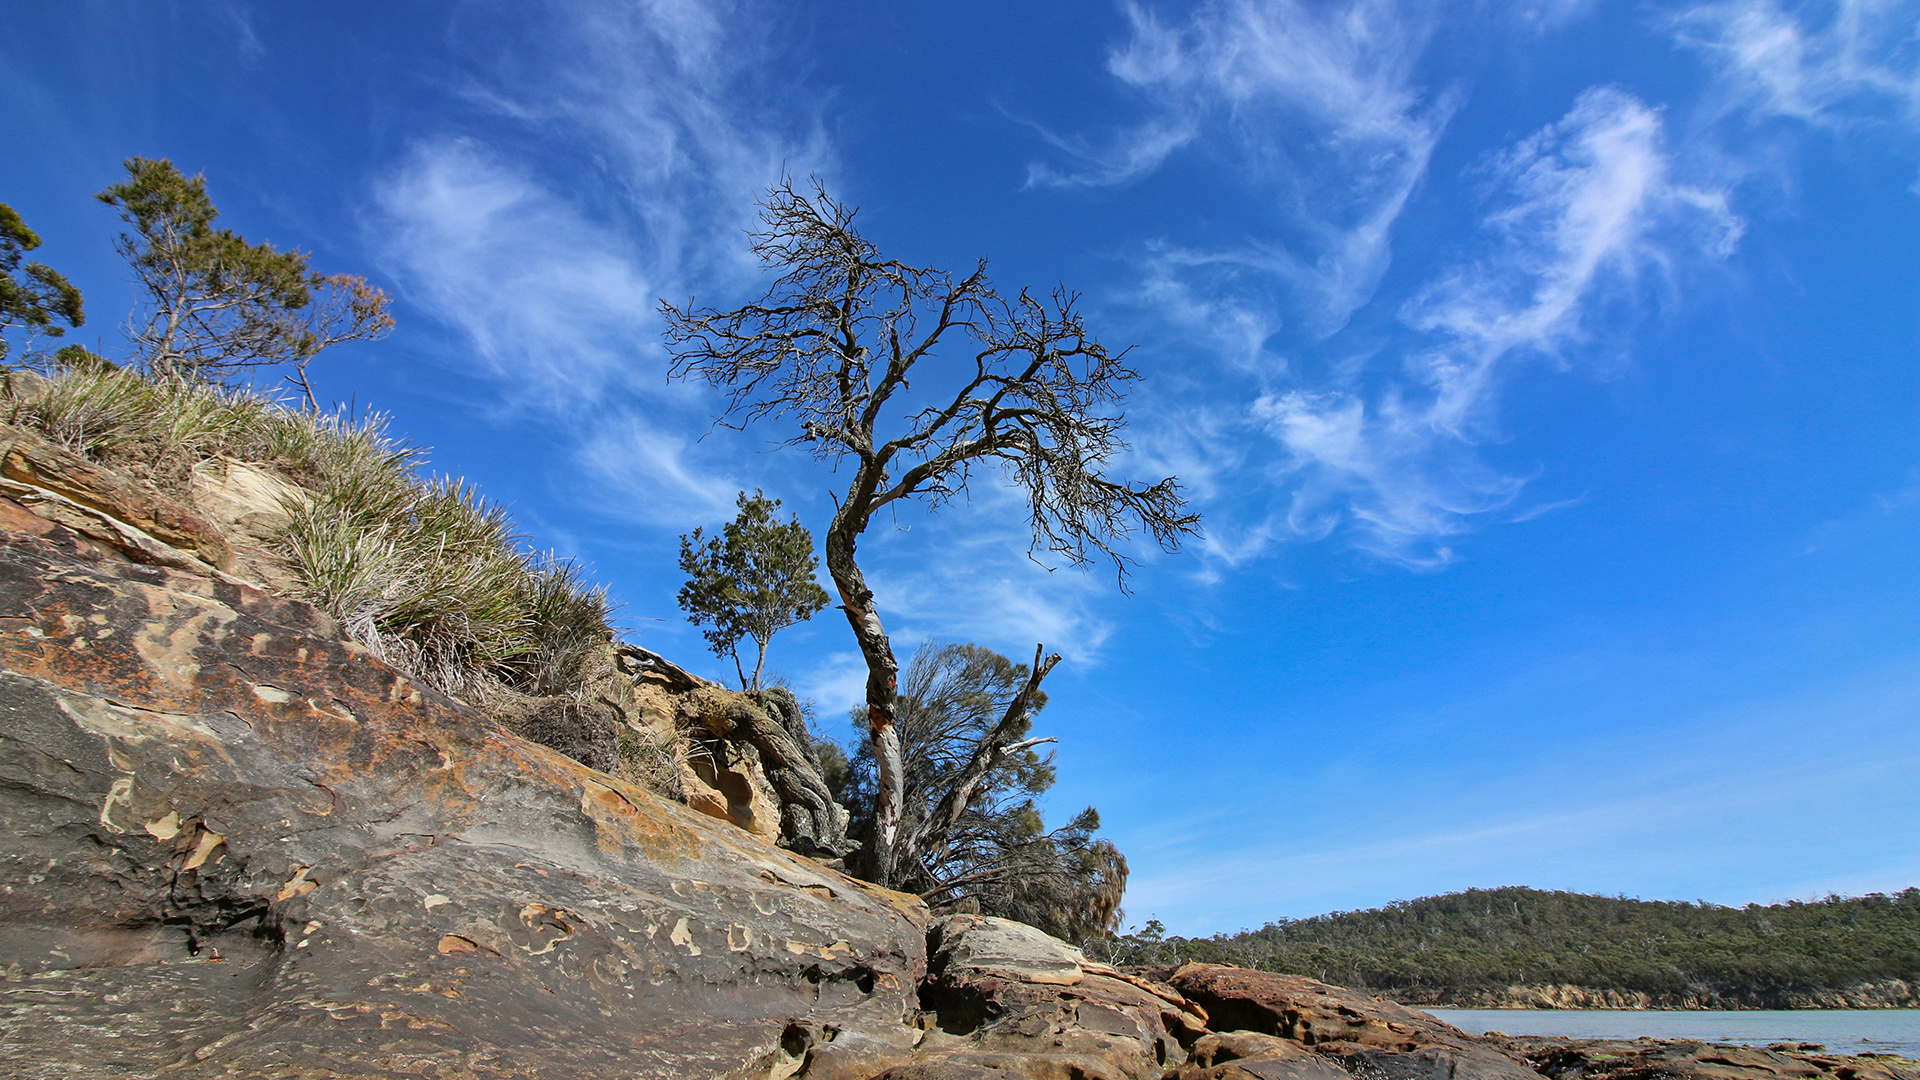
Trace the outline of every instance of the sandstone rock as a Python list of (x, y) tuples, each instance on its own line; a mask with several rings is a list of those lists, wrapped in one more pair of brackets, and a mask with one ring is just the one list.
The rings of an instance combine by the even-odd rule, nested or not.
[(191, 510), (148, 485), (13, 428), (4, 427), (0, 451), (0, 492), (55, 520), (138, 561), (191, 569), (198, 563), (224, 572), (236, 569), (232, 549), (215, 526)]
[(1731, 988), (1696, 987), (1659, 993), (1561, 984), (1516, 984), (1505, 987), (1423, 987), (1389, 991), (1399, 1000), (1413, 1005), (1473, 1008), (1633, 1009), (1678, 1010), (1711, 1009), (1843, 1009), (1920, 1007), (1920, 988), (1902, 979), (1885, 978), (1836, 989), (1798, 989), (1783, 987), (1753, 987)]
[(1007, 1080), (1010, 1074), (1002, 1069), (951, 1061), (907, 1064), (891, 1069), (879, 1076), (876, 1080)]
[(187, 493), (196, 511), (217, 528), (233, 552), (235, 575), (280, 594), (293, 595), (301, 583), (290, 561), (280, 553), (282, 533), (291, 522), (290, 510), (309, 501), (308, 493), (267, 467), (223, 457), (195, 465), (187, 480)]
[(1197, 1041), (1191, 1051), (1191, 1062), (1203, 1068), (1234, 1060), (1279, 1057), (1312, 1058), (1311, 1052), (1299, 1043), (1264, 1033), (1242, 1030), (1208, 1034)]
[(1084, 981), (1084, 955), (1073, 947), (1029, 925), (1006, 919), (956, 916), (937, 920), (929, 929), (928, 955), (936, 960), (942, 972), (972, 979), (991, 977), (1029, 983), (1071, 986)]
[(919, 995), (931, 1027), (916, 1053), (916, 1064), (986, 1068), (1033, 1080), (1144, 1080), (1158, 1077), (1185, 1058), (1184, 1044), (1204, 1034), (1203, 1021), (1179, 1002), (1080, 961), (1078, 950), (1031, 928), (1006, 920), (970, 915), (952, 915), (934, 921), (929, 930), (929, 972)]
[(196, 509), (231, 539), (262, 545), (275, 541), (291, 522), (290, 509), (308, 502), (305, 492), (267, 469), (223, 456), (200, 464), (192, 470), (188, 490)]
[(59, 528), (0, 535), (0, 932), (0, 1033), (14, 1077), (138, 1076), (541, 1078), (787, 1076), (833, 1044), (899, 1046), (925, 956), (918, 900), (874, 889), (508, 734), (377, 662), (316, 610), (226, 581), (108, 559)]
[(1176, 1080), (1348, 1080), (1346, 1073), (1338, 1067), (1308, 1050), (1299, 1043), (1258, 1032), (1234, 1031), (1207, 1035), (1198, 1040), (1191, 1049), (1189, 1061), (1171, 1075)]
[(1486, 1039), (1525, 1059), (1552, 1080), (1786, 1080), (1812, 1080), (1816, 1077), (1837, 1077), (1843, 1080), (1920, 1080), (1920, 1062), (1892, 1056), (1832, 1054), (1810, 1043), (1804, 1048), (1784, 1044), (1766, 1048), (1685, 1040), (1594, 1040), (1545, 1037), (1509, 1037), (1490, 1034)]
[(1305, 978), (1217, 965), (1188, 964), (1173, 972), (1169, 981), (1176, 990), (1207, 1009), (1215, 1028), (1256, 1031), (1298, 1042), (1348, 1072), (1380, 1080), (1539, 1080), (1538, 1072), (1423, 1012)]

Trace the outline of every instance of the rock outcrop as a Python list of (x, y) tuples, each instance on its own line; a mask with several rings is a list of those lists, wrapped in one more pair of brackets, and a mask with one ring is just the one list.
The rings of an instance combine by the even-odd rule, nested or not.
[(1338, 1066), (1315, 1054), (1297, 1042), (1251, 1031), (1234, 1031), (1207, 1035), (1195, 1043), (1189, 1062), (1175, 1074), (1176, 1080), (1347, 1080), (1348, 1075)]
[(1349, 1073), (1384, 1080), (1539, 1080), (1538, 1074), (1524, 1063), (1418, 1010), (1302, 977), (1215, 965), (1188, 964), (1169, 974), (1169, 985), (1206, 1010), (1216, 1031), (1243, 1030), (1274, 1036), (1298, 1044)]
[(1206, 1015), (1171, 989), (1085, 959), (1079, 951), (1029, 926), (1008, 920), (965, 914), (936, 919), (929, 932), (929, 971), (919, 995), (927, 1034), (910, 1069), (887, 1073), (890, 1079), (962, 1077), (981, 1069), (1039, 1080), (1148, 1080), (1185, 1061), (1187, 1045), (1206, 1034)]
[(918, 901), (867, 886), (498, 729), (473, 712), (421, 688), (346, 640), (320, 611), (231, 582), (118, 559), (14, 504), (0, 518), (26, 528), (0, 534), (0, 893), (0, 991), (12, 1076), (586, 1077), (782, 1075), (799, 1069), (812, 1048), (845, 1037), (900, 1042), (925, 958)]
[(170, 493), (17, 432), (0, 430), (0, 953), (0, 1072), (27, 1080), (139, 1077), (789, 1080), (1544, 1080), (1920, 1080), (1910, 1062), (1683, 1044), (1474, 1039), (1417, 1010), (1301, 978), (1193, 963), (1174, 971), (1117, 971), (1024, 924), (962, 913), (931, 921), (924, 903), (839, 874), (846, 815), (827, 797), (792, 698), (751, 699), (697, 679), (643, 648), (599, 643), (569, 692), (488, 700), (486, 712), (435, 693), (349, 639), (326, 613), (285, 595), (294, 580), (270, 544), (302, 493), (270, 469), (235, 461), (202, 462)]
[(1509, 1037), (1490, 1032), (1486, 1040), (1527, 1061), (1552, 1080), (1863, 1080), (1920, 1080), (1920, 1062), (1889, 1055), (1843, 1055), (1829, 1053), (1818, 1044), (1776, 1044), (1766, 1047), (1720, 1044), (1689, 1040), (1596, 1040), (1538, 1037)]

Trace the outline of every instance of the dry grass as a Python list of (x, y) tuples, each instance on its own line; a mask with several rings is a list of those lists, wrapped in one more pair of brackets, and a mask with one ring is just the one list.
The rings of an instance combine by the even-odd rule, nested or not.
[(277, 546), (296, 571), (302, 596), (338, 616), (350, 635), (389, 662), (446, 694), (478, 702), (497, 689), (534, 697), (579, 694), (586, 659), (612, 637), (606, 590), (585, 584), (574, 565), (528, 550), (506, 510), (458, 479), (425, 477), (423, 453), (389, 435), (384, 415), (313, 414), (252, 392), (204, 383), (154, 379), (135, 371), (107, 367), (52, 371), (46, 378), (13, 371), (0, 386), (0, 416), (86, 457), (136, 473), (181, 498), (194, 465), (222, 456), (265, 464), (301, 487), (306, 499), (284, 507), (291, 519)]

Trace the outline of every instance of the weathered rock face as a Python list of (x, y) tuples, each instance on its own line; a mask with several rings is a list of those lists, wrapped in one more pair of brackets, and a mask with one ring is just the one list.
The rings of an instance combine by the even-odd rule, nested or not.
[[(832, 804), (804, 739), (790, 738), (798, 710), (784, 726), (742, 695), (691, 677), (682, 684), (623, 667), (610, 642), (582, 670), (582, 686), (545, 698), (496, 689), (485, 696), (484, 711), (508, 730), (602, 771), (614, 773), (805, 854), (832, 856), (846, 851), (844, 812)], [(278, 595), (300, 595), (300, 578), (285, 555), (284, 528), (314, 496), (269, 465), (221, 457), (197, 463), (166, 486), (75, 454), (29, 429), (0, 422), (0, 497), (9, 497), (23, 531), (40, 532), (56, 524), (75, 532), (89, 545), (140, 563), (170, 567), (255, 586)], [(44, 388), (46, 382), (26, 372), (0, 373), (17, 393), (23, 381)]]
[[(472, 712), (421, 689), (342, 638), (316, 609), (209, 577), (120, 561), (45, 522), (0, 535), (0, 966), (0, 1034), (13, 1076), (525, 1077), (786, 1076), (833, 1042), (899, 1045), (925, 958), (917, 901), (871, 888), (494, 728)], [(0, 506), (0, 523), (41, 520)]]
[(1500, 1052), (1425, 1013), (1302, 977), (1213, 965), (1187, 964), (1171, 974), (1169, 982), (1175, 989), (1206, 1009), (1216, 1030), (1245, 1030), (1292, 1040), (1349, 1073), (1385, 1080), (1539, 1080), (1539, 1074), (1515, 1058)]
[(1777, 1044), (1766, 1048), (1708, 1043), (1690, 1040), (1592, 1040), (1543, 1037), (1507, 1037), (1490, 1034), (1486, 1040), (1527, 1061), (1552, 1080), (1812, 1080), (1823, 1077), (1844, 1080), (1920, 1080), (1920, 1063), (1890, 1055), (1833, 1055), (1817, 1044)]
[(1184, 1045), (1205, 1034), (1206, 1016), (1169, 989), (1084, 959), (1077, 950), (1021, 923), (973, 915), (953, 915), (934, 921), (929, 933), (929, 973), (920, 996), (930, 1030), (916, 1053), (918, 1072), (895, 1070), (889, 1078), (968, 1076), (966, 1069), (993, 1069), (1034, 1080), (1142, 1080), (1159, 1077), (1186, 1058)]
[(0, 426), (0, 493), (40, 517), (62, 525), (135, 561), (215, 573), (236, 570), (236, 558), (231, 546), (211, 522), (150, 486), (8, 427)]

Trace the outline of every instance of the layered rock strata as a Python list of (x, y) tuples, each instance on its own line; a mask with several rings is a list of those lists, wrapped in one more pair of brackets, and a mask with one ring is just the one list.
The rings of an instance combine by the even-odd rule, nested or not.
[(419, 687), (344, 638), (320, 611), (225, 580), (115, 559), (59, 525), (32, 526), (16, 504), (0, 515), (25, 529), (0, 536), (0, 950), (0, 1030), (14, 1076), (547, 1077), (786, 1075), (798, 1070), (813, 1047), (846, 1036), (901, 1041), (925, 959), (918, 901), (865, 885), (495, 728), (475, 713)]
[(986, 1069), (1020, 1077), (1098, 1080), (1150, 1080), (1185, 1061), (1186, 1047), (1206, 1033), (1206, 1014), (1166, 986), (1086, 960), (1079, 951), (1033, 928), (1009, 920), (962, 914), (936, 919), (929, 932), (929, 970), (919, 995), (927, 1034), (916, 1051), (916, 1071), (888, 1072), (889, 1080), (950, 1075), (923, 1071), (937, 1062), (949, 1070)]
[(1520, 984), (1495, 988), (1411, 988), (1387, 991), (1397, 999), (1415, 1005), (1468, 1008), (1677, 1010), (1814, 1009), (1875, 1009), (1920, 1007), (1920, 988), (1905, 980), (1889, 978), (1835, 990), (1804, 990), (1782, 989), (1726, 991), (1705, 987), (1661, 993), (1559, 984)]
[[(0, 1065), (22, 1080), (157, 1076), (475, 1080), (665, 1077), (785, 1080), (1543, 1080), (1920, 1080), (1912, 1062), (1686, 1044), (1474, 1039), (1417, 1010), (1304, 979), (1208, 965), (1121, 972), (1023, 924), (968, 914), (930, 921), (919, 900), (862, 884), (775, 842), (830, 857), (844, 850), (844, 814), (811, 785), (803, 718), (782, 698), (768, 711), (634, 647), (593, 657), (589, 694), (490, 703), (488, 715), (431, 692), (345, 637), (324, 612), (281, 595), (293, 580), (269, 545), (300, 492), (267, 468), (225, 460), (196, 467), (180, 496), (12, 431), (0, 447)], [(615, 777), (652, 747), (649, 781), (685, 806)]]

